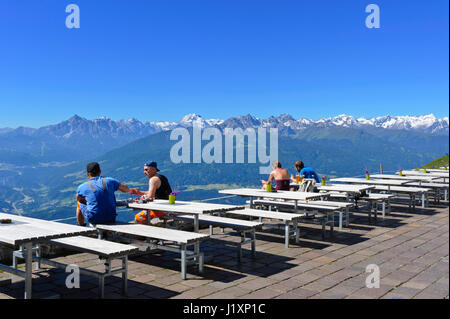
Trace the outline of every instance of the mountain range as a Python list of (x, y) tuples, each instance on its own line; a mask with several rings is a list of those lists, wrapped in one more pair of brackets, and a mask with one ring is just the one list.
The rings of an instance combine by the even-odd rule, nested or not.
[(360, 129), (367, 131), (380, 131), (388, 130), (388, 135), (393, 131), (404, 131), (436, 135), (449, 135), (449, 117), (438, 119), (433, 114), (422, 116), (386, 116), (367, 119), (344, 115), (316, 120), (302, 119), (294, 119), (291, 115), (283, 114), (276, 117), (272, 116), (266, 119), (260, 119), (250, 115), (233, 117), (226, 120), (214, 119), (206, 120), (196, 114), (188, 114), (177, 122), (142, 122), (136, 119), (123, 120), (115, 121), (105, 117), (89, 120), (76, 115), (58, 124), (35, 128), (20, 127), (15, 129), (7, 128), (0, 129), (0, 161), (13, 164), (26, 163), (36, 164), (41, 163), (83, 160), (99, 155), (143, 137), (160, 132), (172, 130), (179, 127), (191, 127), (195, 123), (201, 127), (234, 128), (254, 128), (258, 127), (277, 128), (281, 136), (294, 135), (301, 131), (313, 128), (318, 129), (342, 127)]
[(448, 131), (448, 118), (437, 119), (432, 115), (417, 117), (383, 117), (370, 119), (356, 118), (345, 115), (319, 120), (295, 119), (289, 115), (272, 116), (266, 119), (259, 119), (250, 115), (234, 117), (226, 120), (206, 120), (195, 114), (188, 114), (178, 122), (142, 122), (136, 119), (116, 121), (106, 118), (90, 120), (75, 115), (67, 121), (37, 129), (21, 127), (16, 129), (0, 129), (0, 210), (5, 212), (20, 213), (51, 219), (73, 216), (74, 206), (74, 194), (77, 186), (86, 179), (85, 166), (88, 161), (99, 161), (105, 175), (114, 177), (130, 186), (146, 189), (147, 180), (142, 171), (143, 162), (150, 160), (157, 161), (162, 173), (167, 176), (175, 189), (181, 190), (180, 199), (188, 200), (217, 197), (217, 189), (239, 186), (258, 186), (260, 179), (266, 177), (259, 174), (260, 163), (228, 164), (175, 164), (170, 159), (170, 149), (176, 141), (170, 141), (170, 130), (180, 127), (191, 129), (194, 122), (203, 127), (231, 128), (276, 127), (280, 130), (278, 159), (292, 172), (292, 163), (300, 159), (317, 170), (321, 174), (329, 176), (349, 176), (362, 175), (365, 168), (372, 172), (378, 172), (381, 162), (385, 172), (418, 167), (449, 152)]
[(366, 119), (362, 117), (357, 118), (344, 114), (334, 117), (312, 120), (304, 118), (296, 119), (288, 114), (282, 114), (276, 117), (272, 116), (266, 119), (260, 119), (249, 114), (230, 118), (226, 120), (216, 119), (205, 119), (199, 115), (193, 113), (185, 115), (179, 122), (158, 121), (154, 122), (142, 122), (134, 118), (126, 120), (115, 121), (105, 117), (89, 120), (76, 115), (67, 120), (55, 125), (45, 126), (37, 129), (24, 127), (20, 127), (16, 129), (6, 128), (0, 128), (0, 134), (23, 135), (39, 137), (44, 136), (50, 136), (69, 139), (74, 135), (88, 134), (92, 137), (102, 137), (106, 135), (116, 137), (129, 135), (140, 136), (145, 136), (162, 131), (172, 130), (178, 127), (191, 127), (195, 121), (202, 127), (236, 128), (259, 127), (267, 127), (288, 128), (292, 130), (298, 130), (310, 127), (351, 127), (355, 128), (368, 127), (408, 130), (426, 133), (441, 134), (449, 134), (449, 117), (437, 118), (432, 114), (420, 116), (385, 116)]

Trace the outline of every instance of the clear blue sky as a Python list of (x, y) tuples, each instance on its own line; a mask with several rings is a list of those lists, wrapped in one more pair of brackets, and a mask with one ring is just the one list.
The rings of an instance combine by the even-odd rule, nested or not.
[[(136, 118), (143, 121), (178, 120), (187, 113), (197, 113), (206, 118), (226, 118), (249, 113), (262, 118), (283, 113), (314, 119), (342, 114), (369, 117), (385, 115), (420, 115), (433, 113), (438, 117), (448, 116), (449, 96), (449, 19), (448, 1), (376, 0), (313, 1), (261, 0), (177, 0), (165, 1), (143, 0), (121, 1), (106, 0), (1, 0), (0, 7), (0, 127), (39, 126), (57, 123), (75, 114), (91, 119), (102, 116), (118, 119)], [(367, 29), (365, 7), (371, 3), (379, 4), (381, 12), (381, 29)], [(81, 29), (67, 29), (65, 7), (73, 2), (80, 7)]]

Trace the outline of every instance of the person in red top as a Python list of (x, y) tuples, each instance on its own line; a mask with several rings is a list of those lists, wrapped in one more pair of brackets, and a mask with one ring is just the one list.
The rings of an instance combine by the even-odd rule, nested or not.
[(290, 183), (289, 174), (287, 170), (282, 168), (282, 164), (278, 161), (274, 161), (272, 164), (273, 171), (270, 173), (269, 178), (267, 181), (261, 180), (262, 185), (263, 184), (262, 188), (265, 190), (268, 184), (272, 184), (275, 179), (276, 186), (275, 190), (289, 190)]

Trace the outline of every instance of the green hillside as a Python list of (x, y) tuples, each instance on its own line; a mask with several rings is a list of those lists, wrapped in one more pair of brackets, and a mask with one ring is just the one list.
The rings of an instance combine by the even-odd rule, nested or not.
[(436, 169), (445, 166), (448, 168), (449, 164), (449, 155), (447, 154), (427, 164), (420, 167), (421, 168), (427, 168)]

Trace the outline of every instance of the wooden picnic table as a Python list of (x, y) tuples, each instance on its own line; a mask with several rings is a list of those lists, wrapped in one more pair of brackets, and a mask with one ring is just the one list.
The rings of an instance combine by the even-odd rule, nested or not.
[(54, 239), (69, 237), (80, 235), (87, 235), (96, 233), (95, 229), (43, 220), (39, 219), (20, 216), (8, 214), (0, 213), (0, 219), (10, 219), (11, 223), (4, 224), (0, 223), (0, 245), (11, 247), (15, 249), (20, 247), (25, 261), (25, 271), (20, 270), (6, 265), (0, 264), (0, 270), (25, 278), (25, 299), (30, 299), (32, 292), (32, 261), (33, 245), (47, 242)]
[(366, 190), (369, 190), (374, 188), (374, 186), (364, 185), (355, 185), (335, 184), (330, 184), (332, 185), (317, 186), (318, 189), (322, 191), (336, 192), (340, 192), (350, 194), (357, 194), (362, 192)]
[[(402, 171), (402, 174), (406, 176), (422, 176), (439, 177), (444, 179), (444, 182), (449, 179), (449, 172), (442, 172), (444, 173), (438, 172), (429, 172), (425, 173), (422, 171), (410, 170), (406, 170), (408, 171)], [(397, 175), (400, 172), (396, 172)]]
[[(216, 212), (223, 212), (236, 209), (244, 209), (244, 206), (240, 206), (221, 204), (200, 203), (196, 202), (180, 201), (176, 200), (174, 204), (169, 204), (168, 200), (155, 199), (156, 200), (142, 204), (136, 203), (128, 203), (128, 208), (147, 210), (147, 222), (150, 223), (149, 214), (151, 210), (169, 214), (180, 215), (189, 215), (194, 217), (194, 232), (199, 232), (199, 215), (206, 214), (210, 214)], [(199, 244), (195, 244), (195, 253), (199, 253)]]
[(437, 183), (433, 182), (429, 183), (420, 183), (413, 182), (406, 184), (403, 186), (412, 187), (423, 187), (433, 189), (435, 192), (435, 201), (439, 202), (440, 192), (442, 189), (444, 192), (444, 200), (446, 201), (448, 200), (448, 196), (449, 184), (447, 183)]

